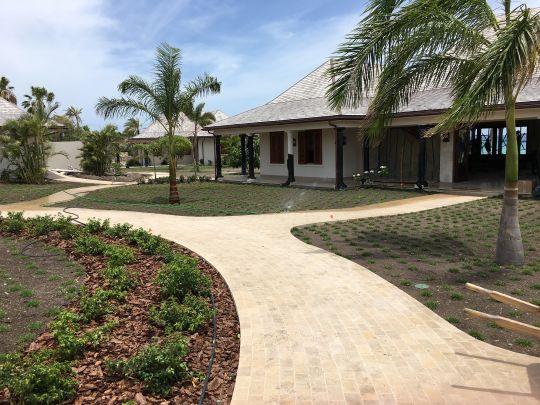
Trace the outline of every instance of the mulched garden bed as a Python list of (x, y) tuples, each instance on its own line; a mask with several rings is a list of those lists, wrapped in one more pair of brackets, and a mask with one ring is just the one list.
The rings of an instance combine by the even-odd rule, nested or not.
[[(207, 322), (194, 333), (182, 333), (189, 341), (189, 354), (184, 358), (190, 369), (199, 375), (190, 382), (173, 386), (170, 395), (164, 397), (148, 394), (140, 382), (132, 378), (114, 379), (107, 373), (105, 365), (107, 359), (129, 359), (147, 345), (164, 341), (166, 337), (163, 329), (150, 322), (149, 315), (150, 308), (162, 302), (159, 289), (155, 282), (156, 273), (164, 264), (158, 256), (143, 254), (139, 249), (131, 247), (135, 252), (135, 260), (125, 268), (137, 279), (136, 285), (129, 291), (125, 300), (116, 307), (113, 313), (100, 322), (93, 321), (84, 327), (91, 329), (106, 322), (113, 321), (115, 325), (110, 334), (98, 347), (87, 350), (71, 364), (78, 387), (72, 403), (79, 404), (88, 403), (103, 404), (122, 403), (133, 400), (139, 403), (194, 403), (198, 401), (212, 350), (212, 321)], [(215, 301), (217, 329), (216, 352), (204, 403), (229, 403), (232, 396), (238, 364), (240, 343), (239, 338), (240, 329), (234, 301), (229, 289), (219, 272), (201, 257), (181, 246), (170, 243), (173, 250), (196, 259), (199, 270), (211, 279), (211, 290)], [(83, 284), (86, 290), (91, 293), (104, 286), (102, 271), (107, 265), (105, 257), (82, 254), (76, 250), (74, 241), (64, 239), (55, 231), (38, 237), (39, 242), (62, 249), (69, 259), (81, 265), (86, 271)], [(27, 347), (25, 354), (46, 348), (54, 349), (56, 343), (51, 333), (45, 332)], [(99, 235), (108, 245), (127, 245), (126, 241)], [(67, 308), (77, 312), (79, 304), (78, 300), (73, 300)], [(16, 237), (26, 239), (31, 237), (26, 230)], [(0, 402), (7, 399), (8, 391), (0, 393)]]
[(540, 201), (520, 200), (520, 219), (526, 262), (524, 266), (499, 266), (493, 260), (497, 237), (502, 199), (492, 198), (453, 206), (409, 214), (309, 225), (293, 229), (293, 234), (305, 242), (325, 249), (354, 261), (374, 272), (415, 298), (454, 325), (474, 337), (503, 348), (540, 357), (540, 343), (532, 337), (501, 328), (495, 324), (469, 316), (463, 311), (466, 307), (494, 315), (498, 315), (540, 327), (540, 319), (533, 314), (524, 312), (467, 289), (464, 284), (469, 282), (491, 290), (498, 291), (540, 305)]

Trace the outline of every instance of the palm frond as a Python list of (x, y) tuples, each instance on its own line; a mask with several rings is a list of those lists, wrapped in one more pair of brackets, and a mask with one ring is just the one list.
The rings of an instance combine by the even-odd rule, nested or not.
[(204, 75), (197, 77), (188, 83), (185, 87), (185, 94), (186, 98), (191, 99), (198, 97), (219, 93), (221, 90), (221, 83), (216, 78), (205, 73)]
[(129, 115), (136, 115), (142, 113), (154, 120), (161, 122), (161, 118), (158, 110), (153, 106), (137, 100), (126, 98), (114, 98), (100, 97), (95, 107), (97, 113), (103, 115), (106, 119), (119, 117)]

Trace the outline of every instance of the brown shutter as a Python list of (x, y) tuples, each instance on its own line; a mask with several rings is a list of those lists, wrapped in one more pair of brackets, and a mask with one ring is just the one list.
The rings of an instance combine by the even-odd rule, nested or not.
[(284, 136), (283, 132), (270, 132), (270, 163), (275, 164), (284, 164)]
[(314, 133), (315, 151), (314, 156), (315, 154), (314, 164), (322, 164), (322, 130), (318, 130), (318, 131)]
[(305, 132), (299, 132), (298, 135), (298, 163), (301, 164), (305, 164), (306, 162), (306, 152), (305, 148), (306, 148), (305, 136), (306, 136)]

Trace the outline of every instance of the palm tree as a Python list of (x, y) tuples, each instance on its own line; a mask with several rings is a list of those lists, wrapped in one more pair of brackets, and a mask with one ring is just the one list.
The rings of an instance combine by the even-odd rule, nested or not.
[(166, 133), (169, 158), (169, 173), (170, 189), (169, 200), (170, 204), (179, 203), (179, 198), (176, 175), (175, 130), (182, 122), (183, 113), (196, 96), (219, 93), (221, 85), (217, 79), (206, 74), (196, 78), (188, 83), (182, 88), (181, 75), (181, 57), (180, 50), (165, 43), (159, 46), (156, 51), (156, 59), (153, 71), (155, 80), (149, 82), (138, 76), (130, 76), (119, 85), (119, 90), (123, 97), (110, 99), (102, 96), (96, 104), (96, 111), (106, 118), (122, 116), (131, 116), (142, 114), (157, 122), (162, 126)]
[(364, 18), (337, 51), (328, 72), (333, 80), (327, 92), (330, 105), (335, 109), (358, 106), (365, 98), (370, 97), (367, 118), (367, 135), (376, 138), (398, 110), (406, 105), (416, 92), (430, 86), (450, 88), (453, 99), (451, 106), (437, 125), (426, 132), (426, 136), (448, 133), (458, 128), (471, 126), (503, 103), (506, 109), (507, 144), (504, 199), (496, 251), (496, 261), (500, 264), (523, 264), (524, 254), (518, 217), (518, 151), (515, 116), (516, 99), (525, 85), (531, 81), (538, 64), (540, 53), (540, 14), (524, 5), (512, 9), (511, 0), (502, 0), (505, 16), (498, 18), (486, 0), (370, 0)]
[(31, 86), (31, 95), (24, 95), (25, 99), (22, 103), (22, 106), (31, 114), (37, 117), (46, 124), (51, 118), (53, 112), (59, 108), (59, 103), (54, 101), (55, 97), (54, 93), (48, 91), (43, 87), (39, 87)]
[(199, 170), (198, 147), (198, 129), (214, 123), (216, 119), (215, 115), (211, 112), (204, 112), (205, 103), (199, 103), (195, 106), (192, 102), (186, 112), (186, 116), (194, 123), (194, 130), (192, 140), (192, 152), (194, 163), (194, 169), (195, 175)]
[(74, 124), (77, 130), (77, 132), (80, 128), (80, 126), (82, 121), (81, 117), (82, 111), (82, 109), (74, 107), (75, 106), (71, 106), (65, 111), (65, 116), (69, 118)]
[(9, 85), (10, 81), (6, 77), (2, 76), (1, 78), (0, 76), (0, 98), (2, 98), (12, 103), (17, 104), (17, 99), (13, 91), (14, 87)]
[(131, 117), (125, 122), (123, 131), (127, 138), (130, 138), (139, 134), (140, 132), (140, 123), (138, 119), (133, 117)]

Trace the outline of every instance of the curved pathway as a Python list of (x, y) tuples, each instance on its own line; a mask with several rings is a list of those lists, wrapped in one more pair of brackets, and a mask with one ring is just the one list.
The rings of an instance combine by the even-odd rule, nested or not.
[[(285, 404), (345, 403), (352, 404), (376, 403), (477, 404), (536, 404), (540, 402), (540, 359), (504, 350), (476, 340), (448, 323), (414, 299), (364, 267), (298, 240), (290, 232), (291, 227), (308, 223), (408, 213), (474, 200), (475, 197), (432, 195), (358, 208), (335, 210), (234, 217), (184, 217), (143, 213), (70, 209), (84, 220), (93, 217), (110, 218), (113, 223), (126, 222), (149, 229), (202, 255), (220, 271), (230, 286), (237, 305), (241, 326), (241, 348), (239, 369), (233, 399), (234, 404), (280, 403)], [(58, 212), (27, 203), (1, 209), (32, 209), (32, 214)]]

